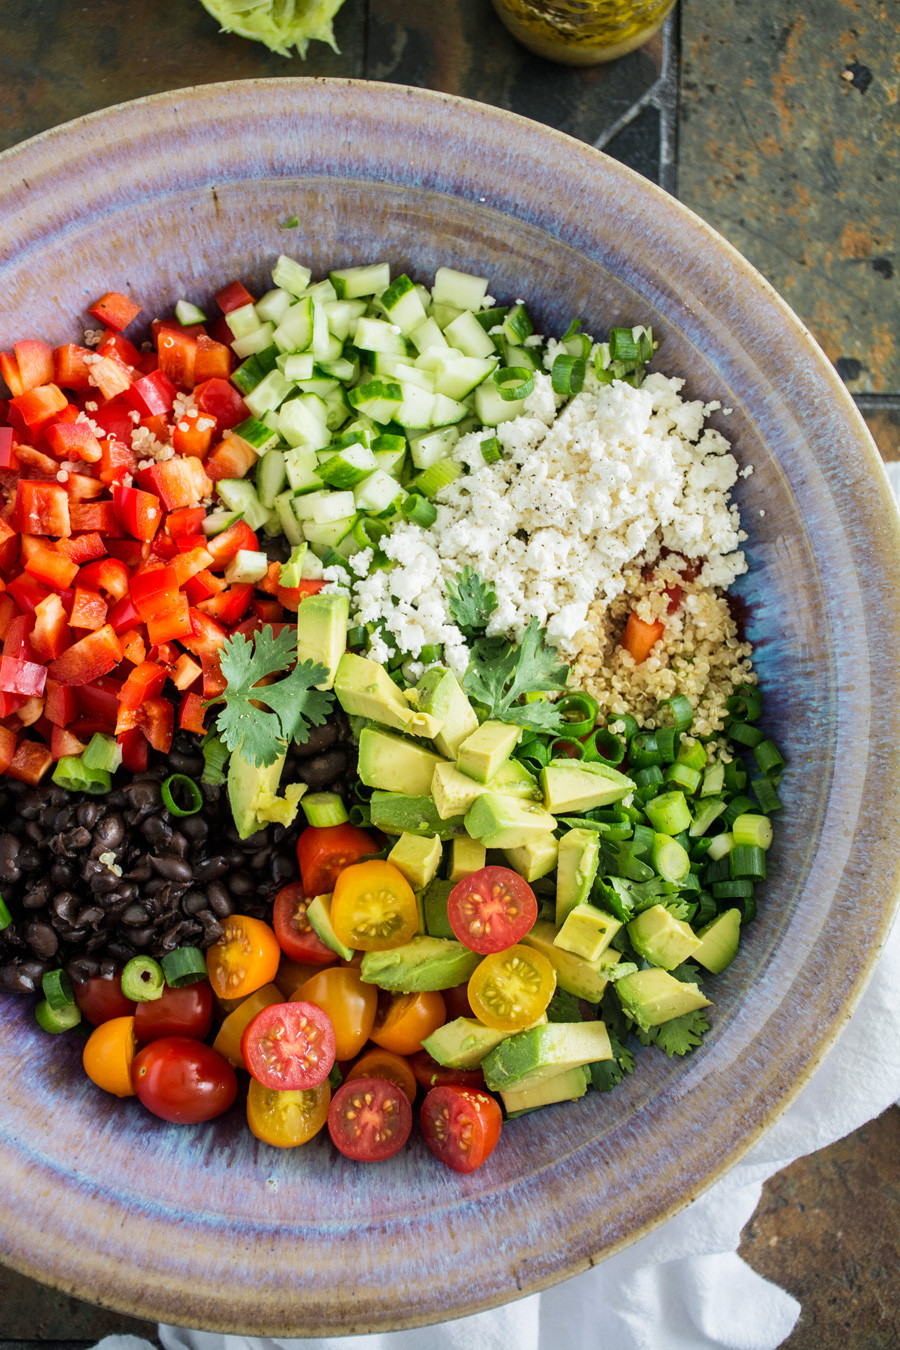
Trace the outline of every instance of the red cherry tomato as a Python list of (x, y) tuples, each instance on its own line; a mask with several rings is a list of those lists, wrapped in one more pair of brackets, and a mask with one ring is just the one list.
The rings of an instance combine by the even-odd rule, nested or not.
[(373, 839), (364, 831), (348, 823), (325, 827), (309, 827), (301, 833), (297, 845), (297, 854), (304, 891), (311, 897), (332, 892), (336, 878), (343, 868), (358, 861), (361, 857), (377, 853), (378, 847)]
[(315, 965), (328, 965), (336, 963), (338, 955), (321, 940), (312, 928), (307, 917), (307, 911), (311, 898), (300, 883), (293, 883), (281, 889), (275, 898), (273, 916), (273, 926), (281, 950), (290, 960)]
[(453, 1170), (464, 1173), (472, 1172), (488, 1158), (496, 1146), (500, 1135), (502, 1120), (501, 1108), (496, 1100), (485, 1092), (451, 1086), (440, 1086), (432, 1089), (425, 1098), (421, 1110), (421, 1123), (426, 1144), (433, 1154)]
[(421, 1050), (409, 1057), (409, 1063), (419, 1084), (427, 1091), (437, 1086), (451, 1085), (479, 1090), (484, 1090), (484, 1077), (481, 1068), (469, 1069), (452, 1068), (440, 1065), (426, 1050)]
[(473, 1017), (474, 1015), (468, 997), (468, 981), (449, 989), (442, 991), (446, 1009), (448, 1021), (461, 1017)]
[(335, 1031), (326, 1011), (305, 1000), (271, 1005), (259, 1012), (248, 1025), (242, 1036), (241, 1049), (244, 1060), (252, 1076), (265, 1087), (280, 1090), (300, 1090), (317, 1087), (327, 1078), (335, 1060)]
[(114, 1018), (134, 1015), (136, 1004), (122, 993), (119, 972), (112, 978), (93, 977), (85, 982), (73, 982), (75, 1000), (85, 1019), (95, 1027)]
[(180, 1035), (155, 1040), (141, 1050), (132, 1062), (132, 1084), (139, 1099), (145, 1107), (160, 1118), (175, 1123), (197, 1123), (211, 1120), (226, 1111), (234, 1102), (237, 1092), (237, 1078), (231, 1065), (211, 1047), (197, 1040)]
[(201, 980), (179, 988), (166, 987), (159, 999), (137, 1003), (134, 1014), (136, 1038), (141, 1046), (162, 1037), (183, 1036), (205, 1041), (212, 1025), (214, 997), (208, 980)]
[(457, 938), (472, 950), (485, 955), (493, 954), (515, 945), (531, 929), (537, 918), (538, 908), (534, 893), (526, 881), (511, 869), (495, 866), (487, 866), (461, 880), (450, 893), (448, 901), (448, 920)]
[(412, 1123), (412, 1110), (406, 1093), (393, 1082), (378, 1078), (357, 1078), (344, 1083), (334, 1095), (328, 1114), (328, 1130), (335, 1145), (346, 1157), (359, 1161), (382, 1161), (397, 1153), (408, 1138)]

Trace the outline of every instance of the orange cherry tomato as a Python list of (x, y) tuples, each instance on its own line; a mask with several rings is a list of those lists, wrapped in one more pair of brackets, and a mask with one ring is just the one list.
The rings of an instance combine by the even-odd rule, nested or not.
[(213, 1048), (227, 1060), (234, 1068), (246, 1068), (241, 1049), (241, 1039), (246, 1028), (256, 1015), (265, 1008), (283, 1001), (282, 993), (275, 984), (269, 983), (249, 995), (224, 1019), (213, 1043)]
[(345, 1081), (361, 1078), (372, 1078), (385, 1079), (401, 1089), (412, 1104), (417, 1090), (417, 1081), (407, 1060), (400, 1055), (379, 1047), (374, 1047), (364, 1052), (345, 1074)]
[(517, 944), (505, 950), (486, 956), (473, 973), (468, 983), (468, 997), (475, 1016), (485, 1025), (499, 1031), (514, 1032), (530, 1026), (545, 1012), (556, 987), (556, 974), (549, 960), (541, 953), (523, 944)]
[(414, 892), (403, 874), (391, 863), (381, 860), (371, 860), (346, 867), (337, 877), (333, 892), (330, 915), (335, 934), (346, 946), (358, 951), (387, 950), (403, 945), (417, 932), (419, 921), (418, 909)]
[(122, 1016), (105, 1021), (94, 1029), (84, 1047), (83, 1054), (83, 1063), (86, 1074), (100, 1088), (119, 1097), (135, 1096), (131, 1075), (131, 1065), (138, 1048), (134, 1030), (134, 1016)]
[(281, 953), (275, 934), (269, 925), (258, 919), (249, 916), (233, 915), (225, 919), (223, 935), (207, 952), (207, 965), (210, 982), (216, 995), (225, 999), (241, 998), (274, 981), (278, 969)]
[(327, 1080), (315, 1088), (299, 1090), (280, 1090), (267, 1088), (251, 1078), (247, 1101), (247, 1120), (251, 1132), (263, 1142), (279, 1148), (297, 1147), (311, 1140), (326, 1124), (331, 1100), (331, 1090)]
[(378, 1002), (378, 992), (376, 986), (362, 982), (358, 970), (348, 966), (337, 966), (323, 969), (296, 990), (290, 1001), (303, 1001), (315, 1004), (326, 1012), (334, 1027), (337, 1059), (341, 1061), (353, 1059), (362, 1049), (369, 1037), (376, 1017)]
[(299, 986), (319, 971), (322, 966), (298, 962), (292, 960), (282, 955), (275, 979), (275, 983), (282, 994), (284, 999), (288, 999)]
[(446, 1006), (441, 993), (437, 991), (393, 995), (381, 1002), (370, 1036), (377, 1045), (400, 1055), (410, 1055), (422, 1049), (422, 1041), (446, 1021)]

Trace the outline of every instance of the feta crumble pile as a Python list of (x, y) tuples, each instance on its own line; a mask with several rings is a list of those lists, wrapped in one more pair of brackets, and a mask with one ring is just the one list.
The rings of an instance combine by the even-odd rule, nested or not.
[[(739, 472), (726, 439), (703, 421), (720, 404), (681, 400), (682, 380), (651, 373), (639, 389), (621, 382), (586, 387), (558, 413), (549, 375), (537, 375), (523, 415), (496, 428), (504, 458), (486, 466), (480, 451), (484, 430), (461, 437), (452, 454), (467, 470), (435, 499), (438, 517), (430, 528), (400, 523), (384, 541), (384, 552), (394, 565), (365, 576), (357, 566), (351, 588), (354, 624), (382, 623), (402, 651), (415, 658), (426, 644), (443, 644), (445, 662), (461, 674), (469, 660), (466, 640), (449, 618), (445, 584), (469, 564), (495, 587), (498, 605), (487, 630), (519, 640), (532, 616), (547, 629), (548, 640), (570, 656), (577, 652), (573, 643), (594, 601), (608, 605), (625, 591), (628, 565), (652, 563), (662, 548), (705, 560), (698, 580), (705, 586), (727, 588), (746, 568), (738, 510), (728, 498)], [(369, 655), (385, 661), (388, 646), (376, 636)], [(326, 576), (335, 590), (347, 576), (341, 569), (327, 569)]]

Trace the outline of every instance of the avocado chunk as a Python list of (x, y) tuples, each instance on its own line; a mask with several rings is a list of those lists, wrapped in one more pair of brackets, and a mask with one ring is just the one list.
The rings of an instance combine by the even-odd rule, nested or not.
[(592, 961), (569, 952), (555, 944), (557, 930), (550, 921), (538, 919), (530, 931), (521, 940), (523, 944), (528, 945), (545, 955), (556, 971), (558, 988), (592, 1003), (599, 1002), (607, 986), (610, 970), (616, 966), (622, 957), (617, 950), (609, 948), (600, 958)]
[(369, 951), (364, 954), (360, 970), (361, 979), (391, 992), (407, 993), (447, 989), (468, 980), (483, 958), (457, 941), (427, 936), (416, 936), (404, 945), (385, 951)]
[(482, 784), (488, 784), (512, 753), (521, 736), (521, 727), (492, 720), (483, 723), (460, 744), (457, 756), (457, 766), (461, 771)]
[(432, 737), (439, 732), (441, 725), (439, 719), (413, 709), (384, 668), (377, 662), (346, 651), (339, 660), (334, 680), (334, 691), (339, 703), (349, 715), (362, 717), (397, 730), (424, 737)]
[(422, 1042), (423, 1047), (439, 1064), (455, 1068), (477, 1068), (486, 1055), (505, 1039), (508, 1033), (486, 1027), (475, 1018), (460, 1017), (439, 1028)]
[(608, 947), (611, 940), (623, 925), (618, 919), (589, 903), (579, 903), (569, 913), (555, 939), (555, 945), (576, 955), (592, 961), (599, 959)]
[(478, 719), (468, 699), (453, 672), (441, 667), (434, 667), (424, 673), (416, 687), (417, 705), (422, 712), (432, 715), (441, 722), (441, 729), (434, 738), (435, 747), (443, 755), (455, 761), (460, 744), (478, 728)]
[(485, 866), (486, 858), (486, 850), (484, 844), (464, 834), (454, 838), (451, 842), (451, 863), (449, 877), (449, 881), (454, 884), (465, 877), (479, 871)]
[(551, 1023), (534, 1027), (507, 1037), (485, 1057), (482, 1064), (486, 1085), (491, 1092), (511, 1087), (539, 1071), (552, 1070), (556, 1072), (612, 1058), (612, 1050), (605, 1023), (598, 1021), (572, 1023)]
[(695, 983), (681, 982), (660, 967), (650, 967), (625, 976), (616, 982), (615, 989), (625, 1013), (645, 1030), (697, 1009), (712, 1005)]
[(729, 909), (698, 930), (696, 934), (701, 944), (693, 950), (691, 958), (712, 973), (719, 973), (729, 965), (737, 953), (742, 915), (738, 909)]
[(657, 904), (644, 910), (627, 924), (628, 936), (636, 952), (653, 965), (668, 971), (673, 969), (695, 952), (700, 942), (689, 925), (673, 917), (663, 905)]
[(534, 1074), (513, 1087), (500, 1092), (505, 1111), (510, 1118), (541, 1107), (561, 1102), (578, 1100), (585, 1095), (591, 1078), (589, 1070), (584, 1065), (558, 1072), (543, 1072)]
[(297, 816), (300, 800), (307, 789), (304, 783), (287, 784), (283, 798), (277, 795), (285, 757), (281, 757), (269, 766), (258, 766), (246, 759), (239, 749), (232, 752), (228, 764), (227, 781), (228, 797), (235, 826), (241, 838), (247, 838), (271, 822), (289, 826)]
[(307, 917), (312, 928), (321, 941), (344, 960), (351, 961), (355, 953), (340, 940), (335, 933), (331, 922), (330, 913), (331, 895), (321, 895), (314, 898), (307, 907)]
[(557, 877), (556, 902), (556, 920), (558, 927), (563, 924), (571, 910), (588, 899), (598, 870), (600, 851), (598, 831), (587, 829), (575, 828), (568, 831), (560, 840)]
[(512, 869), (529, 882), (536, 880), (548, 874), (556, 868), (558, 859), (559, 845), (554, 833), (548, 833), (539, 835), (517, 848), (505, 850), (506, 859)]
[(540, 779), (546, 808), (558, 816), (581, 812), (617, 802), (634, 791), (634, 784), (632, 780), (611, 767), (600, 763), (585, 763), (572, 760), (561, 759), (552, 761), (541, 770)]
[(374, 727), (366, 727), (361, 731), (359, 739), (358, 773), (362, 782), (369, 787), (412, 795), (429, 795), (436, 766), (445, 762), (436, 753), (417, 743)]
[(552, 832), (556, 825), (555, 819), (537, 803), (523, 801), (490, 792), (484, 792), (477, 799), (465, 817), (465, 828), (472, 837), (480, 839), (487, 848), (519, 848), (538, 836)]
[(487, 789), (505, 796), (515, 797), (525, 800), (541, 802), (542, 794), (535, 776), (528, 771), (522, 763), (514, 759), (507, 759), (500, 767), (487, 785)]
[(428, 789), (433, 797), (438, 814), (443, 819), (466, 813), (486, 788), (460, 771), (455, 764), (447, 760), (439, 760), (434, 767), (432, 780)]
[(406, 832), (418, 835), (431, 836), (437, 835), (442, 841), (464, 832), (464, 816), (458, 816), (443, 820), (439, 817), (431, 795), (416, 796), (375, 790), (370, 800), (371, 825), (387, 834), (398, 835)]
[(456, 936), (449, 922), (448, 913), (448, 900), (454, 884), (451, 880), (434, 878), (421, 894), (425, 933), (431, 936), (455, 940)]
[(300, 603), (297, 615), (297, 657), (298, 663), (308, 660), (324, 665), (328, 673), (327, 680), (316, 688), (329, 690), (333, 685), (339, 662), (346, 649), (349, 609), (349, 599), (346, 595), (332, 594), (317, 594), (304, 598)]
[(427, 837), (404, 832), (388, 854), (387, 860), (396, 866), (415, 890), (423, 890), (435, 877), (442, 858), (442, 846), (438, 836)]

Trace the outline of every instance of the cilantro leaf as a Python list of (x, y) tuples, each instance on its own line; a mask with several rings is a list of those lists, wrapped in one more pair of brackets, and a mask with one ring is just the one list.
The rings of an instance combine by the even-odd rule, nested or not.
[(601, 1004), (601, 1015), (607, 1029), (613, 1056), (610, 1060), (593, 1062), (590, 1067), (593, 1088), (598, 1091), (610, 1091), (621, 1082), (624, 1076), (633, 1072), (635, 1058), (625, 1042), (628, 1034), (628, 1022), (623, 1013), (617, 999), (608, 991), (604, 994)]
[[(308, 661), (296, 666), (297, 633), (286, 627), (276, 637), (272, 628), (267, 625), (249, 638), (236, 633), (224, 644), (221, 654), (221, 671), (227, 683), (222, 695), (211, 703), (223, 705), (216, 716), (215, 729), (231, 752), (240, 748), (243, 756), (257, 766), (270, 766), (283, 756), (291, 740), (305, 741), (309, 725), (321, 725), (327, 718), (333, 703), (333, 694), (313, 687), (327, 680), (327, 669), (322, 665)], [(259, 681), (292, 668), (281, 680), (260, 686)]]
[(547, 1017), (550, 1022), (572, 1023), (583, 1021), (578, 998), (570, 993), (562, 990), (557, 990), (546, 1009)]
[(556, 650), (548, 645), (536, 618), (532, 618), (518, 646), (502, 638), (481, 638), (474, 643), (470, 663), (462, 682), (464, 691), (485, 707), (488, 718), (519, 725), (541, 732), (558, 733), (565, 729), (564, 718), (555, 705), (549, 701), (519, 702), (523, 695), (536, 692), (560, 692), (567, 687), (569, 668), (558, 660)]
[(491, 615), (497, 608), (497, 597), (493, 588), (480, 577), (469, 565), (458, 574), (455, 582), (448, 580), (446, 587), (450, 615), (465, 637), (472, 638), (483, 633)]
[(665, 1051), (668, 1056), (688, 1054), (692, 1048), (700, 1044), (704, 1033), (708, 1028), (708, 1020), (705, 1014), (705, 1009), (696, 1009), (690, 1012), (662, 1023), (654, 1027), (647, 1033), (649, 1041)]

